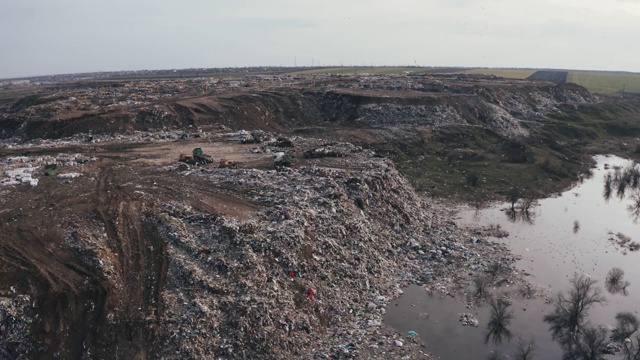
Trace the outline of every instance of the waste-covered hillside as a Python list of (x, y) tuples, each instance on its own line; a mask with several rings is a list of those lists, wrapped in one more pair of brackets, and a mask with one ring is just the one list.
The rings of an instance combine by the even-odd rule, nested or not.
[[(31, 173), (38, 185), (20, 184), (2, 187), (2, 232), (17, 235), (4, 240), (0, 252), (4, 261), (0, 310), (2, 356), (84, 358), (244, 359), (249, 358), (371, 358), (426, 357), (417, 339), (409, 339), (382, 324), (385, 308), (408, 284), (421, 283), (433, 292), (461, 296), (470, 291), (473, 277), (493, 270), (495, 287), (522, 280), (513, 265), (514, 259), (502, 246), (457, 228), (444, 209), (417, 195), (388, 159), (378, 157), (371, 151), (350, 144), (295, 137), (286, 142), (270, 136), (261, 144), (241, 144), (248, 132), (241, 132), (159, 144), (106, 144), (86, 163), (72, 167), (81, 176), (62, 179), (41, 175), (38, 167)], [(195, 166), (176, 162), (180, 150), (200, 147), (217, 162)], [(273, 158), (276, 153), (291, 154), (294, 163), (274, 169)], [(30, 156), (65, 152), (59, 148), (46, 147)], [(234, 168), (216, 166), (221, 158), (237, 161)], [(35, 256), (39, 247), (47, 256)]]

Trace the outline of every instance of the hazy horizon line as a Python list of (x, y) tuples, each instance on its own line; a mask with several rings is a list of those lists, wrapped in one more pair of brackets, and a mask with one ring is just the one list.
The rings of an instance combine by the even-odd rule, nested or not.
[(283, 69), (294, 69), (298, 68), (303, 69), (335, 69), (352, 68), (356, 69), (377, 68), (414, 68), (437, 69), (441, 68), (480, 69), (511, 70), (540, 70), (563, 71), (603, 72), (610, 73), (619, 73), (640, 74), (640, 72), (625, 70), (580, 69), (557, 68), (543, 67), (507, 67), (501, 66), (497, 67), (477, 66), (437, 65), (439, 66), (419, 65), (402, 65), (398, 64), (390, 65), (340, 65), (333, 64), (329, 65), (297, 65), (292, 66), (278, 65), (261, 65), (239, 66), (198, 67), (176, 68), (134, 69), (106, 70), (83, 71), (66, 73), (40, 74), (15, 77), (0, 78), (0, 81), (6, 81), (27, 80), (32, 78), (45, 77), (66, 76), (84, 74), (104, 74), (124, 72), (163, 71), (207, 70), (218, 69), (248, 69), (252, 68)]

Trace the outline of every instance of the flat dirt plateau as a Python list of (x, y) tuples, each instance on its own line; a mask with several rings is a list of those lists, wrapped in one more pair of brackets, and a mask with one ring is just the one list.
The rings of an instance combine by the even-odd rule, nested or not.
[[(419, 284), (431, 292), (471, 300), (474, 279), (486, 278), (490, 288), (520, 296), (537, 291), (525, 283), (525, 274), (514, 266), (517, 259), (503, 246), (486, 239), (490, 231), (458, 229), (445, 205), (416, 193), (415, 187), (442, 199), (484, 194), (480, 199), (505, 197), (499, 192), (514, 185), (556, 191), (590, 167), (587, 150), (596, 140), (609, 141), (621, 154), (635, 151), (640, 133), (640, 99), (598, 98), (579, 86), (475, 76), (362, 76), (212, 78), (168, 81), (85, 81), (0, 90), (0, 359), (251, 359), (428, 358), (420, 338), (388, 328), (382, 321), (387, 306), (410, 284)], [(189, 155), (199, 147), (215, 161), (199, 166), (177, 162), (181, 154)], [(288, 158), (279, 152), (294, 157), (293, 166), (276, 169), (273, 157)], [(235, 162), (237, 166), (219, 168), (220, 160)]]

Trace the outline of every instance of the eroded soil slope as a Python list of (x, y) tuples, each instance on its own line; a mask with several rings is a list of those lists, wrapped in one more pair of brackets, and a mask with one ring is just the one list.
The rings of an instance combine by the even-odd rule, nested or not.
[[(49, 357), (61, 350), (70, 358), (77, 358), (86, 351), (83, 344), (93, 343), (92, 354), (102, 357), (109, 356), (115, 351), (119, 358), (134, 358), (152, 353), (153, 332), (149, 330), (154, 324), (162, 302), (160, 297), (165, 281), (167, 266), (166, 245), (156, 225), (157, 206), (166, 199), (178, 199), (196, 188), (199, 198), (189, 202), (191, 206), (214, 211), (210, 203), (221, 203), (228, 207), (237, 204), (252, 209), (257, 207), (233, 196), (222, 190), (197, 182), (183, 182), (171, 176), (161, 177), (159, 185), (152, 174), (141, 174), (144, 168), (136, 164), (126, 164), (121, 156), (107, 156), (82, 168), (82, 177), (67, 182), (54, 178), (43, 177), (36, 188), (3, 189), (0, 229), (4, 235), (0, 252), (3, 260), (2, 277), (2, 290), (9, 295), (26, 293), (32, 296), (34, 309), (27, 312), (38, 314), (33, 328), (43, 332), (35, 335), (42, 340), (42, 351)], [(139, 188), (154, 189), (160, 197), (153, 202), (147, 200), (138, 192)]]

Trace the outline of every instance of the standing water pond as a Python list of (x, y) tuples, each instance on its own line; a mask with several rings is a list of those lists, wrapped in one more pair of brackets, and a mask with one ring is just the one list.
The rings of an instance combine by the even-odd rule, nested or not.
[[(625, 170), (635, 167), (631, 161), (612, 156), (595, 156), (597, 164), (590, 178), (559, 196), (540, 200), (526, 216), (518, 210), (510, 212), (511, 204), (502, 204), (479, 210), (464, 207), (459, 214), (459, 225), (480, 228), (499, 227), (511, 234), (505, 238), (492, 240), (507, 244), (513, 253), (522, 257), (515, 265), (520, 270), (530, 274), (529, 280), (535, 287), (545, 289), (548, 293), (567, 292), (576, 273), (586, 279), (594, 279), (606, 298), (606, 304), (595, 304), (589, 311), (588, 322), (594, 325), (615, 326), (617, 312), (626, 311), (637, 315), (640, 310), (640, 237), (640, 195), (637, 175), (629, 174), (624, 185), (617, 181), (625, 177)], [(385, 322), (406, 334), (414, 330), (428, 346), (428, 351), (442, 359), (483, 359), (496, 350), (512, 358), (518, 347), (518, 336), (523, 338), (522, 344), (525, 349), (531, 340), (535, 340), (535, 354), (537, 359), (562, 359), (563, 349), (552, 339), (548, 324), (542, 318), (554, 311), (554, 304), (545, 303), (543, 299), (513, 299), (509, 310), (514, 313), (508, 329), (512, 336), (509, 342), (506, 337), (501, 343), (484, 342), (491, 311), (487, 306), (469, 310), (466, 304), (448, 297), (432, 296), (418, 286), (406, 288), (403, 297), (393, 302), (387, 310)], [(613, 267), (624, 270), (624, 281), (620, 287), (605, 286), (607, 277)], [(462, 326), (459, 315), (464, 313), (471, 313), (479, 322), (479, 326)], [(606, 358), (623, 358), (619, 355)]]

